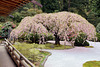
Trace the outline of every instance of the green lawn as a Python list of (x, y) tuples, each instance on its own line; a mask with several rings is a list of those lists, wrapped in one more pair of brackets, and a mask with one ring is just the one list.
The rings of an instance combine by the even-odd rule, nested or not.
[(83, 67), (100, 67), (100, 61), (89, 61), (85, 63), (84, 62)]

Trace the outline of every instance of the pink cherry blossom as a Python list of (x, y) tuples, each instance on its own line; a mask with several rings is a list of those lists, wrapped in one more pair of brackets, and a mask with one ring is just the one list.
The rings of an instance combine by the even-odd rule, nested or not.
[(49, 32), (53, 34), (56, 32), (58, 32), (58, 35), (62, 38), (64, 38), (66, 36), (68, 38), (72, 37), (74, 38), (78, 35), (80, 31), (85, 33), (88, 37), (89, 41), (90, 40), (95, 37), (96, 32), (95, 27), (91, 24), (84, 18), (77, 14), (68, 12), (60, 12), (56, 13), (52, 13), (46, 14), (48, 13), (38, 14), (32, 17), (25, 17), (21, 22), (17, 28), (11, 32), (11, 37), (12, 35), (12, 34), (19, 37), (21, 33), (22, 34), (25, 32), (31, 32), (35, 33), (36, 32), (40, 34), (48, 33)]

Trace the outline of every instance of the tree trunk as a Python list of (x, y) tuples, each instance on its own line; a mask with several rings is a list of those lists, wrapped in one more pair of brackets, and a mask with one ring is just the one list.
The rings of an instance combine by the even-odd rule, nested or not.
[(39, 42), (39, 44), (42, 44), (42, 37), (40, 37)]
[(66, 36), (64, 36), (64, 48), (66, 48), (66, 43), (67, 39), (66, 41)]
[(58, 35), (57, 34), (57, 33), (54, 34), (55, 38), (55, 45), (60, 45), (60, 40)]
[(71, 41), (71, 44), (74, 49), (75, 45), (74, 47), (74, 41)]
[(68, 11), (70, 11), (70, 0), (68, 0)]
[(42, 44), (45, 44), (45, 39), (43, 34), (42, 39)]
[(12, 30), (11, 26), (8, 31), (8, 40), (10, 40), (10, 34)]

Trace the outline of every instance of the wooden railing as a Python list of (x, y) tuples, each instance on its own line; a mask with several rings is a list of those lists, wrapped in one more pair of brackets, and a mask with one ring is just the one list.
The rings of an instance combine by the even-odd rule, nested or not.
[(17, 67), (35, 67), (34, 64), (33, 64), (25, 57), (12, 45), (7, 39), (5, 39), (6, 43), (5, 41), (6, 47), (6, 48), (11, 57), (14, 61), (16, 63)]

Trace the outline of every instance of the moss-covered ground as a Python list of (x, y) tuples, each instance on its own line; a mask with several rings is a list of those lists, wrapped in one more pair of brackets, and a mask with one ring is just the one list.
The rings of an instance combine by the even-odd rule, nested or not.
[[(14, 45), (15, 48), (17, 49), (27, 58), (38, 67), (39, 67), (43, 66), (41, 65), (44, 61), (47, 56), (51, 54), (50, 53), (45, 51), (42, 51), (43, 48), (44, 49), (60, 49), (58, 50), (62, 49), (60, 50), (65, 49), (69, 49), (73, 47), (69, 46), (60, 45), (48, 44), (39, 44), (31, 43), (33, 44), (28, 43), (24, 43), (16, 42)], [(41, 50), (38, 50), (38, 49), (42, 49)]]
[(36, 67), (41, 67), (43, 65), (41, 65), (45, 59), (46, 57), (47, 56), (51, 54), (49, 52), (41, 51), (40, 51), (37, 49), (35, 48), (39, 46), (38, 44), (34, 44), (33, 42), (33, 44), (23, 43), (16, 42), (14, 46), (16, 49), (17, 49), (27, 58), (34, 64), (35, 64)]
[(100, 67), (100, 61), (89, 61), (85, 63), (84, 62), (83, 67)]
[(44, 45), (46, 46), (45, 49), (53, 49), (57, 50), (70, 49), (74, 47), (70, 46), (64, 45), (59, 45), (49, 44), (49, 43)]

